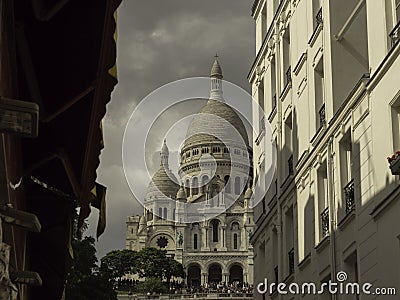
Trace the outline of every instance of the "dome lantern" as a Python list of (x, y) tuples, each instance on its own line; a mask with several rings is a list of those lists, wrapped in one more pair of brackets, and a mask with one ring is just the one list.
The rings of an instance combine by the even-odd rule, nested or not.
[(210, 76), (211, 80), (211, 86), (210, 99), (223, 101), (222, 80), (223, 76), (222, 73), (222, 69), (219, 63), (218, 59), (218, 55), (215, 55), (215, 59), (212, 67)]

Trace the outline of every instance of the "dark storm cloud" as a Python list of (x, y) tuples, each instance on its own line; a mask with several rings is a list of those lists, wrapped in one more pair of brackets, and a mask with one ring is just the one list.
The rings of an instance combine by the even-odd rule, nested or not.
[[(98, 244), (99, 257), (111, 250), (125, 247), (125, 220), (128, 215), (141, 214), (142, 208), (135, 200), (126, 182), (121, 160), (123, 132), (130, 115), (138, 102), (155, 89), (171, 81), (188, 77), (208, 76), (213, 61), (213, 57), (218, 51), (224, 74), (224, 79), (232, 82), (248, 90), (249, 86), (246, 77), (254, 56), (254, 25), (250, 13), (253, 0), (196, 0), (145, 0), (124, 0), (118, 12), (118, 54), (117, 61), (119, 82), (107, 107), (107, 114), (103, 123), (105, 144), (98, 173), (98, 181), (108, 186), (107, 199), (107, 227)], [(94, 234), (97, 214), (93, 213), (90, 219), (90, 228), (87, 234)], [(148, 183), (138, 169), (137, 184), (146, 187)]]

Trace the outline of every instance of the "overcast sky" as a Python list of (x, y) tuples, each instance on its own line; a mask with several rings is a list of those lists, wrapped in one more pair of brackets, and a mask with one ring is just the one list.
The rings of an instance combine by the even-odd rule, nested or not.
[[(167, 83), (180, 79), (191, 77), (209, 76), (215, 53), (219, 55), (225, 79), (249, 91), (249, 85), (246, 78), (255, 55), (254, 37), (254, 21), (251, 16), (251, 6), (254, 0), (158, 0), (125, 0), (121, 5), (118, 12), (118, 52), (117, 61), (119, 82), (112, 95), (112, 99), (107, 108), (107, 113), (103, 123), (105, 147), (101, 155), (101, 162), (98, 171), (98, 181), (107, 187), (107, 228), (97, 243), (98, 257), (101, 257), (111, 250), (125, 248), (125, 220), (128, 215), (142, 214), (142, 208), (131, 192), (126, 181), (122, 165), (122, 141), (125, 128), (129, 119), (137, 104), (151, 92)], [(94, 208), (89, 219), (89, 227), (87, 234), (95, 236), (98, 214)], [(137, 171), (137, 185), (147, 188), (148, 180)], [(172, 146), (171, 153), (172, 161), (177, 155), (177, 150)], [(154, 161), (158, 161), (158, 153), (153, 153)]]

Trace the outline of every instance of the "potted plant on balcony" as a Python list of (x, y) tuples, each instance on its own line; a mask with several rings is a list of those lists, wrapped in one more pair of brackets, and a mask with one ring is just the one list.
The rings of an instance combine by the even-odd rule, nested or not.
[(387, 158), (389, 164), (390, 170), (391, 168), (392, 175), (400, 175), (400, 150), (397, 150), (392, 156)]

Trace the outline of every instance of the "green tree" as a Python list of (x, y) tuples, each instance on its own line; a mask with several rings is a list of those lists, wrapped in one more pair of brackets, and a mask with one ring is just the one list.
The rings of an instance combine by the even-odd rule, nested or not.
[(174, 259), (173, 258), (169, 258), (165, 269), (165, 276), (167, 280), (168, 286), (170, 286), (170, 282), (172, 277), (179, 278), (185, 278), (185, 274), (184, 270), (183, 265)]
[(166, 255), (166, 251), (153, 248), (145, 248), (138, 252), (138, 256), (137, 273), (141, 278), (164, 278), (165, 274), (165, 268), (168, 263), (168, 259)]
[(104, 256), (101, 260), (100, 272), (115, 280), (125, 275), (130, 274), (135, 274), (137, 267), (137, 253), (134, 251), (125, 249), (123, 250), (115, 250), (108, 253)]
[(163, 293), (165, 293), (167, 291), (160, 278), (159, 278), (149, 277), (151, 278), (146, 278), (145, 281), (141, 282), (137, 287), (138, 292), (146, 294), (149, 293), (153, 294), (154, 293), (158, 294)]
[(74, 239), (72, 243), (74, 254), (73, 267), (67, 278), (67, 281), (65, 294), (67, 300), (86, 300), (95, 299), (104, 300), (117, 299), (115, 291), (113, 290), (112, 283), (109, 278), (100, 273), (97, 266), (96, 250), (94, 246), (95, 241), (93, 237), (86, 237), (82, 240)]

